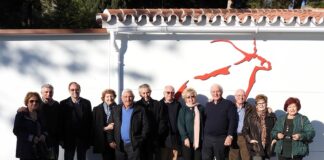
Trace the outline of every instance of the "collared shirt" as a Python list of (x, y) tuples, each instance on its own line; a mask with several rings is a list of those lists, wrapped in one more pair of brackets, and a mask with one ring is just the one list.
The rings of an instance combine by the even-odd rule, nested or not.
[(132, 113), (134, 109), (133, 110), (133, 106), (132, 106), (126, 109), (123, 105), (122, 110), (122, 118), (121, 133), (121, 137), (123, 141), (125, 144), (130, 143), (131, 143), (130, 135), (131, 119)]
[(238, 117), (239, 119), (238, 123), (237, 132), (238, 134), (242, 133), (243, 126), (245, 114), (245, 108), (241, 107), (242, 108), (237, 108)]
[(111, 114), (111, 112), (108, 105), (105, 103), (103, 103), (104, 113), (105, 111), (106, 117), (106, 122), (108, 122), (108, 120)]

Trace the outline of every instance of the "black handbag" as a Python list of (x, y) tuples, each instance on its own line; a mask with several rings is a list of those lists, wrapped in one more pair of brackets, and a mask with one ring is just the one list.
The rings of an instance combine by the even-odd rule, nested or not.
[(37, 159), (49, 159), (50, 153), (49, 155), (49, 150), (46, 143), (41, 141), (33, 145), (33, 150), (34, 154)]

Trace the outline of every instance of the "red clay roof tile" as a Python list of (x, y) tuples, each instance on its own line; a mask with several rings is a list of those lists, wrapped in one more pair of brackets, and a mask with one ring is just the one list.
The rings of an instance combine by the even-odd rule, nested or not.
[(188, 19), (186, 18), (191, 18), (191, 23), (199, 23), (202, 19), (206, 19), (206, 22), (213, 23), (217, 18), (221, 17), (225, 23), (230, 23), (234, 20), (240, 23), (244, 23), (250, 20), (255, 23), (261, 23), (265, 21), (268, 23), (277, 23), (278, 21), (285, 24), (289, 24), (295, 22), (303, 24), (307, 24), (309, 22), (315, 23), (315, 25), (322, 25), (324, 16), (324, 9), (296, 9), (292, 10), (284, 9), (214, 9), (209, 8), (205, 9), (108, 9), (103, 12), (105, 13), (99, 13), (97, 19), (99, 21), (108, 22), (112, 20), (112, 17), (116, 17), (119, 22), (123, 22), (126, 21), (126, 17), (129, 16), (135, 19), (135, 23), (144, 18), (148, 16), (148, 21), (153, 22), (155, 21), (157, 16), (161, 17), (163, 21), (168, 22), (172, 19), (176, 19), (180, 24)]

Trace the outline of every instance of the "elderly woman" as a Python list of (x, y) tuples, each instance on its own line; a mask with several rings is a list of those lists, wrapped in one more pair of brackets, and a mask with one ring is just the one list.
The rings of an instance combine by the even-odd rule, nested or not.
[(276, 117), (274, 113), (270, 113), (268, 112), (267, 103), (268, 97), (262, 94), (260, 94), (255, 97), (256, 102), (256, 106), (246, 117), (244, 123), (243, 131), (242, 132), (246, 139), (249, 152), (253, 160), (263, 160), (266, 158), (270, 158), (271, 144), (272, 140), (271, 139), (271, 131), (276, 121)]
[(291, 97), (286, 100), (284, 106), (284, 110), (288, 113), (278, 119), (271, 133), (273, 138), (277, 139), (277, 143), (275, 147), (274, 151), (277, 155), (279, 160), (302, 160), (304, 156), (308, 155), (309, 149), (308, 143), (311, 142), (315, 135), (315, 131), (307, 117), (297, 112), (301, 109), (301, 105), (299, 99)]
[(182, 98), (184, 99), (185, 105), (180, 109), (178, 119), (178, 128), (182, 145), (182, 150), (183, 158), (186, 160), (200, 160), (201, 158), (202, 131), (203, 127), (202, 128), (203, 120), (203, 109), (202, 105), (198, 104), (197, 101), (197, 92), (192, 88), (188, 88), (182, 92)]
[(28, 112), (17, 112), (15, 119), (14, 125), (13, 132), (17, 137), (16, 157), (22, 160), (41, 160), (49, 158), (46, 152), (47, 148), (45, 144), (45, 138), (47, 134), (42, 126), (39, 115), (37, 114), (37, 110), (39, 106), (41, 100), (40, 95), (36, 92), (28, 92), (25, 97), (24, 102), (27, 107)]
[(118, 105), (115, 102), (116, 94), (114, 90), (110, 89), (107, 89), (102, 92), (101, 99), (103, 102), (97, 106), (93, 108), (93, 130), (94, 134), (93, 135), (94, 145), (93, 152), (96, 153), (101, 153), (102, 155), (102, 159), (105, 160), (111, 160), (115, 159), (114, 153), (114, 149), (110, 147), (107, 141), (107, 135), (106, 131), (114, 129), (113, 128), (113, 124), (108, 125), (108, 120), (111, 114), (113, 108)]

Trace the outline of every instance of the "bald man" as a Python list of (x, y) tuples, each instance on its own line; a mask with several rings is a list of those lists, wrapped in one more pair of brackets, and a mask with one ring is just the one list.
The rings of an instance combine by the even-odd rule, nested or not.
[(229, 160), (250, 160), (250, 156), (247, 146), (245, 138), (242, 134), (242, 132), (244, 120), (247, 114), (251, 111), (252, 107), (249, 103), (245, 101), (246, 99), (246, 95), (244, 90), (242, 89), (237, 89), (235, 93), (235, 104), (238, 116), (238, 125), (237, 130), (235, 135), (234, 133), (232, 144), (230, 148), (229, 156)]

